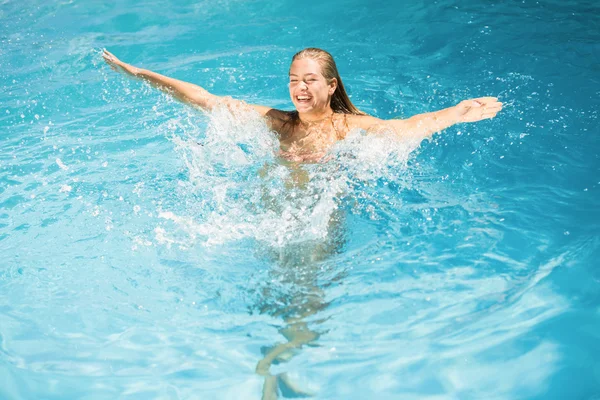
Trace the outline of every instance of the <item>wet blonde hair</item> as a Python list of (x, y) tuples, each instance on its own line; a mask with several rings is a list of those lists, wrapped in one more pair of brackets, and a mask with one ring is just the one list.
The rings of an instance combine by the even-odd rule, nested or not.
[(337, 87), (331, 98), (331, 107), (334, 112), (346, 114), (367, 115), (353, 105), (348, 96), (345, 89), (333, 58), (329, 52), (318, 48), (307, 48), (295, 54), (292, 59), (292, 62), (299, 59), (309, 58), (318, 62), (321, 68), (321, 73), (329, 83), (334, 77), (337, 81)]

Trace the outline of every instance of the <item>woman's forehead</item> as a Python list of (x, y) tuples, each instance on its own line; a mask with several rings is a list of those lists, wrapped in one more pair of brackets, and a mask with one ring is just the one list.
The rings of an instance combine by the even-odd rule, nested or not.
[(317, 61), (310, 58), (303, 58), (301, 59), (297, 59), (293, 61), (291, 65), (289, 74), (292, 75), (302, 76), (312, 74), (318, 75), (322, 76), (321, 66)]

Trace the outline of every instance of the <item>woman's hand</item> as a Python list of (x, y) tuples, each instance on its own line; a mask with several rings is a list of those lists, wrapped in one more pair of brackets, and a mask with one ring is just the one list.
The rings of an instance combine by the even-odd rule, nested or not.
[(457, 123), (466, 122), (474, 122), (495, 117), (498, 112), (502, 109), (502, 103), (498, 101), (498, 99), (494, 97), (482, 97), (477, 99), (464, 100), (452, 108), (454, 114), (455, 114)]
[(114, 70), (118, 72), (124, 72), (128, 74), (136, 76), (138, 72), (137, 68), (129, 64), (123, 62), (111, 53), (105, 49), (104, 49), (102, 54), (103, 58), (108, 65)]

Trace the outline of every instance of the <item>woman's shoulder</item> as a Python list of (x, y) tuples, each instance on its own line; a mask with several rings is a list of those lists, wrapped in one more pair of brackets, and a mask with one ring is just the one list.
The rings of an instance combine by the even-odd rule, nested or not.
[(280, 110), (266, 106), (258, 105), (254, 104), (250, 104), (250, 108), (251, 107), (262, 116), (275, 121), (279, 121), (283, 122), (291, 120), (293, 116), (294, 112)]
[(268, 126), (273, 130), (277, 132), (280, 136), (282, 138), (288, 135), (293, 131), (294, 121), (297, 117), (297, 113), (294, 111), (287, 111), (275, 109), (271, 108), (264, 113)]
[(287, 111), (271, 108), (270, 108), (264, 112), (264, 116), (274, 121), (277, 121), (282, 123), (287, 122), (288, 122), (294, 118), (294, 111)]
[(286, 111), (273, 108), (267, 106), (257, 105), (251, 105), (252, 108), (262, 116), (264, 117), (269, 127), (274, 130), (281, 134), (285, 127), (290, 122), (294, 119), (294, 111)]
[(370, 128), (375, 125), (383, 123), (384, 121), (378, 118), (365, 114), (361, 115), (357, 114), (346, 114), (349, 129), (353, 129), (358, 128), (366, 130)]

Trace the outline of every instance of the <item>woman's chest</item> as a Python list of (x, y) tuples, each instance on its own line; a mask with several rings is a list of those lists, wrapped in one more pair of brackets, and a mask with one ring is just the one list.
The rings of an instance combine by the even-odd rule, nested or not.
[(314, 124), (304, 124), (300, 122), (293, 124), (288, 124), (280, 133), (280, 144), (282, 151), (288, 151), (292, 150), (309, 152), (314, 151), (326, 151), (335, 143), (339, 140), (344, 138), (346, 132), (336, 119)]
[(292, 132), (286, 135), (281, 135), (280, 144), (282, 150), (288, 150), (293, 149), (310, 151), (321, 150), (331, 147), (337, 140), (336, 134), (330, 130), (332, 129), (326, 129), (309, 128), (307, 129), (296, 129)]

